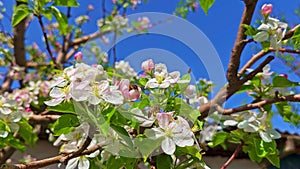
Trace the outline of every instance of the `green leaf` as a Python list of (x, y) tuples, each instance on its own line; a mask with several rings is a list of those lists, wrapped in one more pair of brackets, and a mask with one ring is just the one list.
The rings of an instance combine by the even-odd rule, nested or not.
[(178, 158), (182, 155), (191, 155), (191, 156), (199, 161), (203, 160), (202, 159), (202, 155), (198, 149), (193, 146), (188, 146), (184, 147), (177, 147), (175, 152), (175, 156)]
[(295, 31), (292, 37), (290, 38), (294, 41), (292, 43), (294, 44), (294, 48), (299, 48), (300, 46), (300, 27), (298, 27)]
[(211, 141), (208, 145), (211, 147), (216, 147), (217, 145), (224, 144), (224, 142), (228, 136), (230, 134), (226, 132), (219, 132), (215, 134), (212, 139), (212, 143)]
[(194, 109), (188, 104), (180, 98), (175, 98), (176, 105), (175, 109), (178, 113), (179, 111), (179, 115), (187, 118), (192, 122), (195, 122), (200, 115), (201, 115), (199, 111)]
[(270, 163), (278, 168), (280, 168), (280, 159), (278, 155), (269, 155), (271, 156), (267, 156), (267, 158)]
[(198, 0), (200, 1), (200, 5), (202, 9), (205, 13), (207, 15), (208, 14), (208, 10), (211, 8), (215, 1), (216, 0)]
[(66, 115), (62, 115), (53, 125), (53, 131), (55, 135), (67, 134), (71, 132), (73, 129), (73, 127), (76, 127), (80, 125), (79, 121), (77, 117), (77, 116), (69, 114), (64, 114)]
[(28, 3), (28, 0), (17, 0), (17, 2), (21, 2)]
[(262, 47), (265, 52), (267, 52), (269, 50), (270, 46), (270, 42), (268, 41), (263, 41), (265, 42), (261, 42)]
[(74, 7), (78, 7), (79, 5), (79, 3), (75, 0), (54, 0), (54, 4), (52, 5), (57, 6), (61, 6)]
[(187, 87), (190, 83), (191, 77), (190, 73), (188, 73), (184, 75), (180, 78), (180, 81), (184, 82), (182, 83), (176, 83), (178, 84), (180, 89), (182, 92), (186, 90)]
[(144, 107), (145, 109), (145, 107), (150, 105), (150, 101), (148, 96), (143, 93), (141, 102), (139, 104), (138, 108), (142, 110)]
[(75, 111), (74, 106), (72, 102), (65, 101), (56, 106), (50, 107), (51, 106), (47, 107), (47, 110), (56, 111), (54, 112), (69, 113), (75, 113)]
[(50, 6), (49, 9), (55, 17), (59, 25), (59, 29), (61, 34), (65, 35), (67, 33), (68, 27), (68, 22), (67, 18), (64, 14), (59, 11), (59, 9), (53, 6)]
[(0, 119), (0, 131), (5, 131), (10, 132), (10, 128), (9, 127), (5, 122)]
[(250, 25), (244, 24), (242, 24), (242, 27), (246, 29), (245, 34), (245, 35), (252, 36), (256, 35), (258, 32), (255, 28)]
[(131, 139), (127, 131), (122, 127), (115, 125), (111, 124), (111, 127), (118, 133), (120, 137), (124, 139), (126, 143), (131, 147), (129, 148), (133, 147), (133, 144)]
[(12, 136), (11, 136), (7, 138), (6, 137), (7, 145), (12, 147), (23, 152), (26, 150), (26, 146), (18, 139), (17, 139)]
[(30, 11), (27, 5), (23, 4), (17, 6), (16, 7), (13, 14), (12, 19), (12, 24), (13, 28), (15, 26), (28, 16), (30, 13)]
[(291, 81), (284, 77), (280, 76), (275, 76), (273, 79), (273, 87), (289, 87), (300, 86), (300, 83), (299, 82), (295, 82)]
[(143, 157), (144, 160), (146, 161), (149, 155), (155, 150), (160, 147), (161, 141), (148, 139), (148, 138), (139, 137), (135, 139), (134, 140), (134, 145), (137, 146), (137, 147), (139, 151)]
[(24, 139), (25, 143), (30, 145), (33, 146), (38, 139), (37, 135), (36, 134), (31, 131), (33, 131), (33, 127), (31, 126), (27, 120), (23, 119), (22, 120), (18, 122), (19, 128), (18, 134)]
[(169, 169), (173, 167), (171, 167), (172, 165), (172, 158), (168, 155), (159, 155), (158, 157), (157, 155), (156, 161), (157, 169)]

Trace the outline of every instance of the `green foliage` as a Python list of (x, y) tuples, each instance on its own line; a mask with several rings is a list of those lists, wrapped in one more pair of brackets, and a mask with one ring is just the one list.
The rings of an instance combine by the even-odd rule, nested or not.
[(211, 142), (207, 144), (211, 147), (215, 147), (219, 145), (223, 145), (221, 146), (226, 147), (226, 145), (225, 141), (229, 135), (229, 133), (225, 132), (219, 132), (215, 134), (214, 135), (212, 139), (212, 142)]
[(291, 87), (300, 86), (300, 83), (299, 82), (295, 82), (291, 81), (284, 77), (280, 76), (275, 76), (273, 79), (273, 87), (285, 87), (283, 88)]
[(291, 39), (292, 39), (292, 43), (294, 44), (294, 48), (297, 49), (300, 47), (300, 27), (298, 27), (295, 31)]
[(54, 0), (54, 4), (53, 5), (57, 6), (61, 6), (74, 7), (78, 7), (79, 6), (79, 2), (78, 4), (77, 0)]
[(121, 157), (117, 157), (111, 156), (108, 160), (106, 166), (107, 169), (118, 169), (122, 168), (127, 169), (131, 169), (135, 168), (136, 165), (137, 167), (138, 159), (134, 158)]
[(27, 120), (23, 119), (22, 120), (18, 122), (19, 128), (18, 134), (24, 139), (25, 143), (30, 145), (33, 146), (38, 139), (37, 135), (34, 133), (33, 132), (33, 128), (29, 123)]
[(67, 101), (65, 101), (56, 106), (50, 107), (51, 106), (47, 107), (47, 110), (58, 112), (65, 113), (75, 113), (75, 111), (73, 103), (70, 101), (71, 102)]
[(273, 140), (269, 143), (262, 141), (264, 140), (259, 139), (254, 135), (249, 135), (247, 139), (245, 139), (245, 146), (243, 146), (243, 151), (247, 153), (248, 153), (249, 156), (251, 160), (259, 163), (261, 162), (263, 158), (267, 158), (273, 166), (280, 167), (279, 155), (279, 151), (277, 149), (277, 145), (275, 141)]
[(28, 16), (30, 14), (30, 10), (27, 5), (23, 4), (17, 6), (16, 7), (13, 14), (12, 19), (12, 24), (13, 28), (15, 26)]
[(65, 35), (67, 33), (68, 29), (68, 22), (67, 18), (63, 13), (59, 11), (59, 9), (53, 6), (50, 6), (49, 9), (52, 13), (56, 19), (59, 25), (59, 29), (61, 33), (61, 34)]
[(299, 125), (300, 123), (299, 124), (300, 119), (300, 115), (296, 112), (298, 111), (293, 111), (292, 106), (286, 102), (278, 102), (280, 103), (276, 103), (275, 105), (279, 114), (283, 117), (284, 121), (291, 123), (295, 125)]
[(169, 155), (165, 155), (161, 154), (163, 155), (158, 155), (156, 158), (156, 163), (157, 169), (169, 169), (173, 167), (171, 167), (172, 165), (172, 159)]
[(151, 153), (155, 150), (160, 147), (161, 143), (161, 141), (153, 140), (147, 138), (141, 137), (136, 137), (138, 138), (134, 139), (134, 144), (137, 148), (141, 154), (144, 160), (144, 162), (145, 162)]
[(77, 117), (77, 116), (70, 114), (64, 114), (57, 120), (56, 121), (52, 126), (53, 130), (53, 133), (57, 136), (61, 135), (62, 134), (67, 134), (73, 131), (74, 127), (76, 127), (80, 125), (79, 121)]
[(2, 149), (7, 146), (10, 146), (14, 148), (23, 152), (26, 150), (26, 147), (23, 142), (22, 142), (18, 139), (15, 138), (11, 132), (6, 138), (4, 138), (0, 137), (0, 148)]
[(191, 156), (194, 159), (200, 162), (202, 159), (202, 155), (198, 149), (193, 146), (189, 146), (185, 147), (177, 147), (176, 149), (175, 156), (178, 157), (182, 156), (183, 155), (187, 155), (187, 154)]
[(244, 24), (242, 26), (245, 30), (246, 28), (245, 35), (252, 36), (256, 35), (258, 32), (253, 26)]
[(206, 14), (208, 14), (208, 11), (212, 6), (215, 2), (215, 0), (199, 0), (200, 4), (200, 5), (202, 9), (205, 13)]

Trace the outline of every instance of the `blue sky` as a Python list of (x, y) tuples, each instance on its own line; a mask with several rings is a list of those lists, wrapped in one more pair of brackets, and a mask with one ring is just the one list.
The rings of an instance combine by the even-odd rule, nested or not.
[[(205, 65), (199, 60), (199, 56), (191, 49), (190, 45), (187, 45), (171, 37), (161, 35), (153, 34), (134, 36), (126, 39), (118, 43), (117, 50), (118, 61), (125, 58), (129, 60), (137, 60), (134, 65), (138, 65), (144, 58), (153, 57), (156, 62), (166, 62), (170, 70), (180, 69), (183, 74), (187, 67), (191, 67), (196, 79), (203, 77), (208, 78), (208, 72), (205, 66), (214, 67), (216, 72), (220, 72), (226, 71), (232, 47), (234, 43), (238, 27), (243, 10), (244, 5), (241, 0), (216, 0), (216, 2), (210, 10), (207, 16), (200, 10), (194, 13), (190, 13), (187, 18), (189, 22), (197, 27), (211, 41), (201, 45), (206, 45), (210, 43), (216, 51), (224, 67), (216, 66), (213, 62), (209, 65)], [(272, 3), (274, 7), (272, 16), (277, 17), (281, 14), (284, 14), (290, 23), (295, 23), (300, 20), (293, 14), (296, 7), (300, 6), (300, 2), (295, 0), (260, 0), (253, 19), (260, 19), (259, 12), (260, 7), (265, 3)], [(177, 0), (150, 0), (146, 3), (138, 6), (137, 10), (128, 10), (127, 15), (139, 12), (156, 12), (172, 14), (176, 8)], [(77, 16), (85, 13), (88, 4), (93, 4), (95, 10), (90, 13), (91, 23), (83, 25), (83, 28), (86, 33), (91, 33), (98, 30), (95, 18), (101, 17), (101, 5), (100, 1), (90, 0), (78, 0), (81, 6), (72, 10), (72, 16)], [(31, 23), (30, 27), (26, 33), (26, 41), (30, 44), (35, 40), (45, 50), (42, 40), (42, 35), (41, 30), (36, 21)], [(300, 133), (300, 131), (294, 127), (284, 123), (281, 118), (277, 117), (273, 120), (277, 128), (290, 131), (291, 133), (296, 132)], [(272, 70), (281, 73), (287, 73), (288, 69), (282, 63), (279, 59), (275, 59), (271, 64)], [(256, 52), (247, 47), (242, 56), (242, 63), (244, 63)], [(191, 38), (196, 45), (198, 43), (197, 38), (194, 38), (194, 32), (184, 31), (180, 31), (177, 33)], [(241, 96), (237, 97), (233, 97), (226, 105), (238, 105), (241, 101)], [(11, 14), (12, 8), (12, 1), (8, 0), (4, 0), (3, 3), (8, 9), (7, 13)], [(8, 21), (4, 19), (4, 24), (7, 30), (11, 30)], [(290, 75), (289, 78), (295, 81), (299, 81), (298, 76)], [(106, 5), (108, 9), (112, 8), (110, 0), (106, 0)], [(132, 66), (138, 71), (138, 66)], [(156, 27), (163, 27), (163, 24)], [(220, 79), (225, 78), (220, 76)], [(178, 64), (184, 62), (184, 64)], [(223, 84), (217, 84), (220, 86)]]

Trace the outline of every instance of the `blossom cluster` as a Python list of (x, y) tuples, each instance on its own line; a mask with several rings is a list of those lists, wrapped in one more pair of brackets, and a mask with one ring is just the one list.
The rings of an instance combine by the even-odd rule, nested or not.
[(263, 19), (262, 23), (257, 29), (259, 32), (255, 35), (253, 37), (254, 41), (259, 42), (263, 42), (267, 41), (270, 42), (270, 46), (276, 50), (277, 50), (281, 47), (282, 41), (283, 37), (284, 38), (286, 31), (288, 25), (286, 23), (282, 22), (275, 18), (273, 18), (269, 16), (272, 11), (272, 5), (270, 4), (266, 4), (262, 7), (261, 11), (264, 16), (264, 21)]
[(118, 89), (118, 87), (110, 84), (108, 77), (106, 72), (101, 65), (96, 65), (90, 66), (84, 63), (76, 63), (76, 64), (65, 69), (59, 76), (55, 77), (55, 81), (51, 86), (50, 96), (52, 99), (44, 103), (50, 106), (55, 106), (59, 104), (63, 101), (72, 99), (77, 102), (82, 101), (88, 101), (91, 105), (96, 105), (102, 102), (107, 102), (118, 105), (123, 103), (123, 98), (122, 94)]
[(30, 81), (26, 87), (22, 89), (16, 89), (11, 93), (6, 92), (2, 95), (0, 95), (0, 122), (2, 121), (7, 127), (6, 129), (0, 132), (0, 137), (6, 138), (10, 132), (14, 132), (18, 131), (19, 127), (17, 123), (23, 118), (28, 118), (29, 115), (32, 114), (31, 105), (39, 105), (38, 98), (40, 97), (45, 98), (48, 96), (49, 88), (49, 82), (45, 81), (41, 81), (33, 82), (35, 81)]
[(279, 133), (271, 127), (267, 120), (268, 116), (267, 112), (258, 113), (250, 111), (246, 111), (248, 112), (244, 112), (230, 116), (227, 120), (225, 120), (223, 124), (226, 126), (236, 126), (240, 129), (244, 130), (246, 132), (251, 132), (249, 133), (258, 132), (261, 138), (266, 142), (271, 142), (273, 138), (274, 139), (277, 139), (281, 137), (280, 133)]

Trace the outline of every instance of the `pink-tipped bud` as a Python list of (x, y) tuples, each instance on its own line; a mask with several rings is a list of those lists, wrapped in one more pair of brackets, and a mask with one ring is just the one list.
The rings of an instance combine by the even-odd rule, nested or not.
[(94, 6), (90, 4), (89, 6), (88, 4), (88, 10), (90, 10), (90, 11), (94, 10)]
[(29, 107), (27, 108), (26, 108), (25, 112), (28, 113), (30, 113), (32, 111), (30, 107)]
[(144, 61), (142, 64), (142, 69), (144, 72), (149, 73), (154, 69), (154, 64), (152, 59), (151, 59)]
[(117, 1), (118, 0), (112, 0), (112, 2), (114, 5)]
[(288, 77), (288, 75), (286, 74), (280, 74), (278, 75), (287, 79)]
[(261, 9), (262, 14), (265, 15), (269, 15), (271, 13), (273, 8), (272, 4), (264, 4)]
[(77, 61), (81, 61), (83, 58), (83, 54), (81, 52), (77, 52), (74, 56), (74, 59)]

